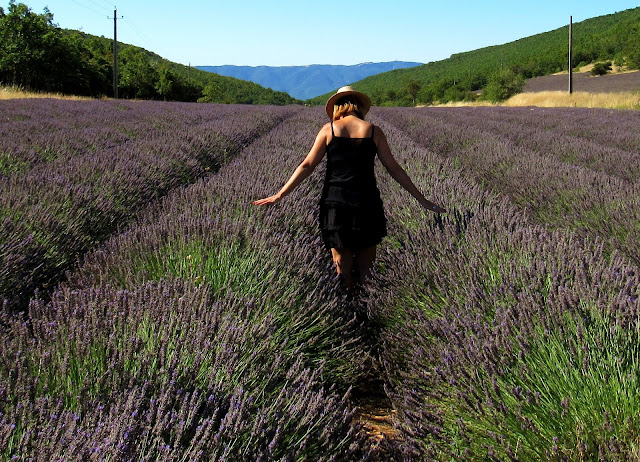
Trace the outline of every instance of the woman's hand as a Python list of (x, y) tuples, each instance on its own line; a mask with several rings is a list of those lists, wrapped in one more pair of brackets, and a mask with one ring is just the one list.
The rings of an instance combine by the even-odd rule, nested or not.
[(310, 175), (326, 153), (326, 146), (328, 142), (328, 137), (331, 133), (331, 125), (327, 122), (319, 132), (310, 151), (302, 162), (293, 173), (287, 182), (278, 193), (272, 196), (254, 201), (253, 204), (261, 206), (274, 204), (290, 193), (294, 189), (305, 179)]
[(425, 201), (427, 202), (423, 204), (423, 207), (427, 210), (438, 214), (447, 212), (447, 210), (429, 201)]
[(275, 203), (280, 201), (282, 197), (281, 196), (280, 194), (276, 194), (266, 198), (261, 199), (254, 201), (253, 202), (254, 205), (270, 205), (275, 204)]

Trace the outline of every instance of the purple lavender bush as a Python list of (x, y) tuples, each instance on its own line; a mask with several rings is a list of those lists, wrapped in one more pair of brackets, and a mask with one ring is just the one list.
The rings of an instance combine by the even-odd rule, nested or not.
[[(217, 105), (189, 105), (177, 103), (79, 102), (43, 100), (28, 102), (21, 101), (3, 101), (3, 110), (14, 109), (20, 117), (13, 116), (5, 129), (11, 136), (2, 148), (12, 156), (21, 157), (26, 170), (11, 173), (0, 181), (0, 221), (4, 227), (0, 239), (0, 299), (7, 300), (12, 310), (24, 307), (36, 289), (46, 293), (59, 281), (78, 257), (128, 223), (137, 210), (177, 187), (192, 182), (225, 163), (245, 145), (295, 112), (297, 108), (229, 107)], [(23, 156), (24, 152), (34, 150), (48, 153), (46, 158)], [(111, 122), (115, 125), (96, 135), (97, 126)], [(17, 138), (18, 130), (27, 134)]]
[[(300, 109), (247, 146), (215, 174), (168, 192), (83, 257), (47, 300), (32, 299), (26, 316), (10, 315), (6, 306), (0, 324), (0, 445), (4, 459), (237, 460), (633, 460), (638, 454), (638, 269), (633, 257), (635, 173), (616, 164), (626, 159), (633, 166), (634, 135), (612, 130), (607, 135), (594, 119), (632, 123), (633, 114), (592, 111), (549, 111), (540, 119), (526, 111), (373, 109), (370, 119), (385, 130), (396, 157), (424, 193), (450, 211), (441, 217), (428, 214), (381, 169), (378, 178), (389, 223), (389, 235), (380, 247), (374, 276), (356, 302), (344, 299), (317, 231), (316, 210), (322, 182), (322, 167), (276, 208), (255, 208), (250, 201), (275, 192), (305, 156), (324, 117), (321, 109)], [(349, 390), (380, 379), (395, 410), (397, 437), (376, 447), (353, 421), (356, 402)], [(24, 162), (5, 175), (9, 183), (57, 160), (24, 157)], [(28, 235), (44, 254), (48, 249), (36, 235)], [(17, 227), (21, 222), (12, 216), (6, 223)], [(585, 147), (569, 153), (569, 144)]]
[(266, 314), (258, 319), (253, 316), (254, 302), (232, 297), (214, 298), (206, 286), (168, 280), (130, 290), (89, 289), (57, 292), (49, 304), (32, 300), (29, 311), (29, 326), (17, 319), (3, 319), (2, 354), (5, 361), (1, 369), (4, 384), (1, 392), (3, 457), (45, 460), (88, 460), (110, 458), (117, 460), (298, 460), (302, 457), (315, 460), (343, 460), (354, 437), (350, 422), (352, 414), (343, 396), (322, 383), (323, 363), (309, 369), (296, 347), (286, 341), (274, 342), (275, 318)]
[[(390, 123), (402, 129), (419, 144), (427, 147), (442, 156), (453, 159), (454, 166), (462, 168), (467, 175), (491, 190), (509, 195), (514, 203), (531, 214), (534, 220), (552, 228), (575, 229), (581, 237), (600, 238), (607, 242), (608, 251), (620, 250), (636, 264), (640, 263), (637, 241), (639, 217), (636, 204), (639, 191), (636, 179), (640, 167), (637, 152), (629, 148), (613, 150), (593, 137), (586, 146), (560, 128), (555, 131), (552, 127), (536, 130), (528, 129), (528, 120), (535, 127), (536, 116), (522, 117), (522, 111), (505, 110), (500, 123), (492, 124), (492, 112), (485, 111), (453, 113), (433, 109), (414, 112), (403, 110), (393, 111), (387, 110)], [(568, 112), (558, 111), (569, 119), (575, 114), (581, 115), (586, 126), (598, 128), (601, 124), (600, 116), (609, 116), (610, 111), (574, 111)], [(637, 119), (637, 113), (630, 111), (619, 111), (620, 125), (627, 126)], [(512, 113), (519, 116), (522, 124), (508, 120)], [(499, 125), (500, 131), (496, 133), (492, 125)], [(588, 114), (592, 116), (588, 124), (584, 120)], [(462, 120), (453, 120), (459, 114)]]
[(38, 458), (98, 458), (104, 454), (123, 460), (361, 460), (372, 453), (353, 424), (353, 403), (347, 398), (350, 388), (363, 375), (368, 354), (358, 337), (361, 328), (338, 290), (325, 250), (320, 248), (312, 206), (308, 208), (313, 185), (304, 186), (282, 209), (254, 209), (249, 201), (273, 185), (247, 183), (246, 178), (269, 177), (274, 185), (308, 147), (306, 142), (317, 127), (317, 112), (284, 122), (215, 175), (166, 196), (161, 203), (139, 215), (137, 223), (86, 256), (84, 262), (54, 294), (51, 302), (32, 300), (28, 323), (6, 316), (2, 357), (10, 358), (2, 378), (20, 377), (5, 390), (3, 439), (11, 449), (6, 456), (21, 454)]
[[(453, 162), (440, 160), (440, 168), (430, 167), (439, 157), (408, 142), (403, 133), (387, 128), (401, 162), (406, 164), (422, 188), (441, 198), (453, 193), (451, 204), (472, 204), (465, 212), (453, 212), (434, 227), (426, 222), (420, 227), (403, 212), (395, 219), (398, 250), (385, 255), (387, 267), (395, 270), (380, 274), (375, 296), (390, 322), (381, 338), (383, 359), (388, 374), (387, 390), (398, 411), (408, 458), (445, 460), (624, 460), (634, 457), (637, 419), (637, 379), (640, 369), (637, 360), (638, 269), (616, 253), (605, 252), (603, 243), (565, 230), (551, 231), (531, 223), (529, 217), (503, 197), (491, 196), (453, 170)], [(446, 189), (440, 191), (442, 170), (449, 171)], [(392, 216), (404, 206), (391, 197)]]

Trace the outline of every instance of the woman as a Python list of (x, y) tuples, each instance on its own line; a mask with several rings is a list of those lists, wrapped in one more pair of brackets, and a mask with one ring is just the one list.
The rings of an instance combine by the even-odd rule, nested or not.
[(374, 174), (374, 161), (376, 154), (391, 176), (427, 210), (437, 213), (447, 212), (443, 208), (426, 199), (392, 155), (383, 131), (363, 119), (371, 106), (370, 97), (347, 86), (339, 89), (326, 103), (326, 112), (332, 121), (322, 126), (309, 153), (278, 193), (272, 196), (254, 201), (254, 205), (267, 205), (277, 203), (308, 177), (327, 153), (327, 169), (320, 204), (320, 226), (324, 243), (331, 251), (337, 272), (342, 278), (347, 290), (354, 284), (354, 270), (361, 280), (369, 276), (376, 254), (376, 247), (386, 235), (386, 221)]

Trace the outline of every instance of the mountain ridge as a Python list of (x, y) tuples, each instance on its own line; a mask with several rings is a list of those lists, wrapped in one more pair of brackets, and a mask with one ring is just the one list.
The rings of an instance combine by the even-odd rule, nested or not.
[(349, 65), (316, 64), (296, 66), (243, 66), (233, 65), (211, 66), (195, 66), (197, 69), (253, 82), (276, 91), (283, 91), (295, 98), (305, 100), (334, 90), (340, 87), (379, 73), (408, 68), (422, 65), (422, 63), (405, 61), (391, 61), (387, 62), (367, 62)]

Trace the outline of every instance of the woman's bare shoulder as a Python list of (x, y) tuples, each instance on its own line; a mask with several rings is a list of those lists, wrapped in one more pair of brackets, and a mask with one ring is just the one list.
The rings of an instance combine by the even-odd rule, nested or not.
[(381, 127), (372, 124), (373, 128), (374, 140), (377, 144), (383, 140), (386, 142), (386, 137), (384, 132)]

